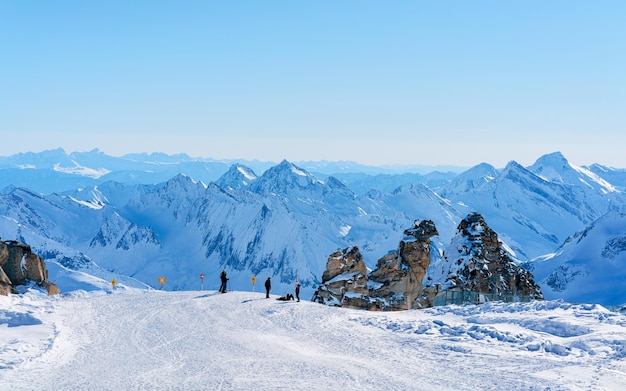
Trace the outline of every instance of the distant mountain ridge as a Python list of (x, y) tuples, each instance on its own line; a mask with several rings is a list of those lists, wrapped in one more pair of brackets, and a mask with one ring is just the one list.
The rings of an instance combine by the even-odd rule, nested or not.
[[(169, 155), (162, 153), (137, 153), (116, 157), (107, 155), (97, 149), (86, 152), (75, 152), (67, 153), (61, 148), (34, 153), (30, 152), (0, 157), (0, 183), (12, 184), (16, 187), (24, 187), (46, 194), (97, 185), (107, 181), (138, 184), (155, 184), (163, 182), (180, 173), (206, 183), (218, 180), (233, 165), (245, 166), (260, 174), (278, 163), (238, 159), (219, 160), (208, 158), (196, 158), (183, 154)], [(383, 167), (369, 166), (347, 161), (321, 161), (319, 162), (295, 162), (302, 168), (322, 178), (335, 174), (343, 174), (348, 182), (354, 174), (364, 174), (368, 176), (385, 175), (396, 178), (395, 185), (399, 175), (409, 173), (414, 176), (416, 172), (429, 173), (434, 177), (443, 175), (446, 179), (465, 169), (461, 167), (449, 166), (389, 166)], [(401, 183), (408, 183), (409, 178), (404, 178)]]
[[(554, 253), (570, 236), (584, 230), (610, 211), (625, 208), (626, 171), (602, 166), (574, 167), (558, 152), (541, 157), (527, 169), (513, 161), (501, 170), (485, 163), (450, 177), (438, 176), (436, 183), (424, 175), (370, 175), (362, 182), (371, 184), (371, 190), (362, 187), (355, 191), (348, 173), (333, 175), (317, 175), (296, 164), (285, 161), (260, 170), (239, 163), (199, 162), (185, 156), (137, 155), (129, 170), (109, 173), (96, 178), (49, 168), (87, 167), (92, 170), (104, 169), (105, 165), (89, 165), (77, 155), (70, 157), (58, 149), (44, 154), (19, 154), (14, 162), (0, 157), (0, 175), (11, 170), (22, 170), (21, 182), (30, 173), (40, 181), (39, 187), (51, 186), (60, 176), (45, 176), (51, 172), (87, 181), (79, 186), (53, 193), (30, 190), (3, 177), (4, 190), (0, 191), (0, 237), (29, 243), (37, 253), (72, 269), (86, 271), (97, 276), (124, 275), (156, 287), (157, 276), (168, 275), (168, 289), (193, 289), (199, 286), (199, 273), (216, 278), (222, 267), (230, 270), (232, 289), (251, 289), (251, 275), (272, 276), (277, 290), (290, 291), (296, 277), (303, 283), (303, 295), (317, 288), (328, 256), (340, 248), (358, 245), (370, 268), (376, 260), (397, 246), (397, 238), (415, 219), (434, 220), (440, 235), (433, 237), (433, 264), (437, 264), (460, 222), (470, 212), (480, 212), (515, 259), (530, 265), (535, 258)], [(164, 171), (146, 173), (143, 179), (174, 174), (159, 182), (143, 184), (135, 174), (147, 168), (166, 167)], [(223, 173), (214, 180), (206, 181), (182, 171), (187, 166), (207, 175), (213, 168)], [(540, 285), (560, 264), (550, 269), (550, 260), (534, 272)], [(86, 155), (106, 163), (108, 157), (95, 149)], [(122, 180), (107, 180), (113, 173)], [(619, 239), (605, 245), (619, 245)]]

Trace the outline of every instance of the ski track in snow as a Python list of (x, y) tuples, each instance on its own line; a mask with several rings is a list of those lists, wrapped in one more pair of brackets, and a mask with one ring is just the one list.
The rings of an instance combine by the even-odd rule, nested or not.
[(131, 290), (112, 294), (77, 292), (50, 298), (36, 291), (0, 298), (0, 389), (29, 390), (430, 390), (616, 390), (626, 389), (626, 316), (595, 305), (574, 305), (559, 301), (438, 307), (425, 310), (379, 313), (324, 306), (309, 302), (283, 302), (265, 298), (263, 293), (197, 291), (171, 292)]

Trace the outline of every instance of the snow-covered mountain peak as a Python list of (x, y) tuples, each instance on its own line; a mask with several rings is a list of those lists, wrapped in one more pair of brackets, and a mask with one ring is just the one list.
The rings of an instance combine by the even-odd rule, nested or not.
[(183, 174), (178, 174), (166, 182), (145, 193), (136, 193), (129, 201), (127, 207), (136, 208), (141, 208), (143, 203), (143, 207), (149, 206), (161, 208), (168, 208), (175, 205), (175, 209), (174, 216), (180, 214), (192, 204), (206, 195), (207, 189), (207, 185), (201, 182), (197, 182), (188, 176)]
[(193, 189), (195, 190), (200, 189), (204, 190), (208, 187), (204, 183), (195, 181), (195, 180), (187, 175), (183, 174), (178, 174), (170, 179), (165, 183), (165, 187), (171, 190), (188, 190)]
[(567, 183), (566, 177), (576, 170), (560, 152), (555, 152), (541, 156), (533, 165), (527, 168), (532, 172), (546, 180), (561, 183)]
[(68, 155), (71, 159), (75, 159), (80, 157), (103, 158), (107, 157), (107, 155), (105, 154), (97, 148), (95, 148), (87, 152), (72, 152)]
[(512, 171), (517, 171), (521, 170), (526, 171), (528, 170), (516, 161), (509, 161), (506, 165), (502, 170), (501, 173), (505, 175)]
[(539, 184), (544, 184), (550, 182), (536, 174), (515, 161), (510, 161), (500, 173), (496, 179), (497, 182), (510, 181), (527, 188), (534, 187)]
[(392, 196), (399, 196), (405, 194), (415, 195), (420, 198), (425, 197), (430, 197), (434, 195), (433, 191), (426, 186), (422, 184), (408, 184), (399, 187), (392, 192), (391, 193)]
[(311, 190), (323, 187), (324, 183), (305, 170), (284, 159), (281, 163), (267, 170), (250, 186), (252, 191), (262, 194), (276, 193), (281, 194), (298, 189), (303, 190), (307, 189)]
[(590, 170), (585, 168), (572, 165), (560, 152), (555, 152), (550, 154), (544, 155), (537, 160), (532, 166), (528, 167), (529, 170), (547, 181), (571, 185), (580, 185), (581, 183), (597, 191), (606, 193), (618, 191), (611, 184)]
[(563, 167), (571, 166), (569, 162), (561, 152), (558, 151), (550, 153), (541, 156), (537, 159), (533, 166), (539, 167), (541, 166), (556, 167), (554, 168)]
[(342, 182), (336, 178), (331, 176), (326, 181), (326, 185), (331, 189), (334, 191), (342, 193), (342, 194), (351, 199), (354, 199), (356, 196), (352, 190)]
[(71, 163), (71, 160), (63, 148), (58, 148), (53, 150), (47, 150), (37, 153), (31, 152), (19, 153), (12, 156), (0, 159), (3, 164), (1, 165), (8, 167), (26, 167), (40, 169), (52, 169), (55, 164), (67, 164)]
[(478, 189), (485, 184), (493, 180), (498, 174), (498, 170), (493, 166), (487, 163), (481, 163), (463, 172), (453, 179), (441, 192), (443, 197), (453, 194), (461, 194)]
[(467, 170), (459, 175), (471, 175), (475, 177), (481, 176), (482, 177), (495, 177), (497, 174), (497, 169), (493, 165), (483, 162)]
[(249, 186), (258, 178), (252, 169), (246, 166), (239, 164), (233, 164), (226, 173), (217, 180), (215, 182), (220, 188), (225, 189), (234, 189), (245, 188)]

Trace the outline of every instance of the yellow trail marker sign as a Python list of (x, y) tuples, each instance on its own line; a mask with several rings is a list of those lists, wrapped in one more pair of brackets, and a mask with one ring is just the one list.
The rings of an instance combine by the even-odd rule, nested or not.
[(160, 285), (164, 285), (166, 282), (166, 277), (158, 277), (158, 282)]
[(117, 283), (115, 279), (114, 278), (111, 282), (112, 287), (115, 288), (116, 284)]

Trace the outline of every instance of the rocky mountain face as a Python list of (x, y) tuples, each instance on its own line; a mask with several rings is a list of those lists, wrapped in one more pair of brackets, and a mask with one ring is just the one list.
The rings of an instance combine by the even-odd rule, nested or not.
[(541, 288), (535, 283), (533, 274), (518, 265), (519, 261), (514, 260), (499, 239), (497, 233), (488, 226), (483, 216), (477, 213), (471, 213), (459, 223), (457, 233), (444, 252), (443, 261), (434, 267), (432, 284), (439, 286), (438, 290), (453, 290), (498, 296), (514, 296), (535, 299), (543, 299)]
[(15, 287), (19, 285), (25, 285), (30, 281), (34, 282), (46, 289), (49, 295), (59, 294), (60, 290), (56, 285), (48, 280), (48, 271), (45, 263), (43, 259), (32, 252), (30, 246), (24, 244), (16, 241), (8, 241), (4, 242), (0, 241), (0, 295), (7, 295), (11, 293), (17, 293)]
[(404, 231), (405, 237), (399, 243), (398, 250), (389, 253), (378, 260), (376, 269), (368, 273), (358, 247), (354, 246), (333, 253), (328, 259), (322, 282), (313, 296), (313, 301), (322, 304), (370, 310), (402, 310), (428, 307), (433, 305), (434, 290), (424, 291), (423, 280), (430, 263), (430, 238), (438, 234), (434, 223), (430, 220), (416, 221), (413, 228)]

